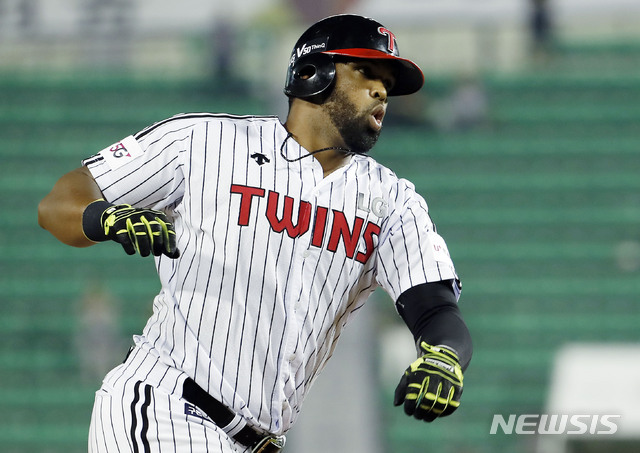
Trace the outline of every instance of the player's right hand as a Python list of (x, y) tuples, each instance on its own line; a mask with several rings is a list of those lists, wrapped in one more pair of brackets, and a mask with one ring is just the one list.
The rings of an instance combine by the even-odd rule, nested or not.
[[(128, 204), (110, 205), (99, 214), (99, 225), (102, 231), (98, 232), (87, 233), (92, 228), (85, 228), (85, 233), (89, 239), (96, 241), (111, 240), (120, 243), (128, 255), (138, 254), (145, 257), (151, 254), (155, 256), (165, 255), (171, 258), (176, 258), (180, 255), (176, 245), (176, 235), (172, 225), (168, 218), (163, 212), (155, 210), (142, 208), (135, 208)], [(82, 224), (91, 223), (91, 218), (87, 219), (87, 212), (92, 213), (92, 205), (103, 207), (107, 206), (106, 202), (101, 200), (93, 203), (85, 211), (85, 218)]]

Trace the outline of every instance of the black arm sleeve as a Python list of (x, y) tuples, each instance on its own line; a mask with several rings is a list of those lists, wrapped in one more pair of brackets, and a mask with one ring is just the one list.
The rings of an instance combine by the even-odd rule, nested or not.
[(432, 345), (447, 345), (457, 351), (462, 369), (466, 369), (471, 359), (473, 348), (470, 333), (463, 319), (454, 294), (451, 280), (444, 281), (422, 284), (414, 287), (402, 293), (396, 302), (398, 312), (412, 333), (416, 342), (424, 341)]

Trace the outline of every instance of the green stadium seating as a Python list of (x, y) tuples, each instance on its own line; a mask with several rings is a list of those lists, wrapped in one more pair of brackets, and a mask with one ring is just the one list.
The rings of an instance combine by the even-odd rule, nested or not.
[[(440, 453), (466, 452), (487, 453), (525, 451), (527, 438), (488, 435), (492, 414), (543, 412), (554, 351), (569, 341), (619, 342), (638, 341), (640, 278), (640, 256), (623, 261), (625, 249), (640, 242), (640, 103), (640, 75), (627, 69), (640, 59), (640, 45), (633, 43), (617, 46), (561, 46), (549, 67), (514, 75), (484, 75), (482, 80), (490, 98), (491, 121), (488, 128), (459, 132), (396, 126), (385, 131), (375, 152), (377, 158), (414, 183), (427, 200), (434, 220), (446, 239), (464, 285), (462, 307), (474, 337), (476, 353), (466, 377), (462, 408), (447, 421), (424, 425), (409, 421), (389, 404), (392, 388), (381, 392), (386, 437), (394, 453), (421, 453), (436, 444)], [(0, 309), (0, 444), (5, 452), (84, 452), (93, 392), (100, 380), (82, 380), (82, 364), (74, 345), (81, 325), (81, 301), (96, 282), (110, 290), (118, 316), (118, 332), (125, 340), (142, 328), (158, 285), (151, 261), (126, 257), (117, 247), (106, 247), (99, 253), (65, 247), (37, 226), (37, 204), (62, 173), (78, 165), (81, 159), (121, 138), (167, 116), (184, 111), (217, 111), (237, 113), (266, 113), (260, 102), (213, 92), (204, 84), (136, 80), (128, 77), (60, 79), (0, 75), (3, 106), (0, 112), (0, 186), (4, 216), (0, 228), (0, 292), (4, 297)], [(445, 95), (453, 84), (445, 77), (428, 85), (436, 95)]]

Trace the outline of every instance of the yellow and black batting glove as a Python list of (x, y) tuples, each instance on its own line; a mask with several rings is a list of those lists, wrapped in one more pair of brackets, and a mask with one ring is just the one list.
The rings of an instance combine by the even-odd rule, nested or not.
[(176, 234), (166, 214), (160, 211), (142, 208), (135, 208), (128, 204), (114, 205), (103, 200), (96, 200), (87, 206), (83, 215), (83, 230), (87, 238), (95, 242), (110, 240), (120, 243), (128, 255), (138, 254), (145, 257), (151, 254), (155, 256), (165, 255), (172, 259), (180, 256), (176, 246)]
[(394, 405), (399, 406), (403, 404), (405, 413), (418, 419), (430, 422), (439, 417), (446, 416), (455, 411), (460, 404), (460, 399), (463, 389), (463, 374), (456, 352), (445, 346), (433, 346), (421, 341), (419, 349), (423, 354), (407, 368), (395, 391)]

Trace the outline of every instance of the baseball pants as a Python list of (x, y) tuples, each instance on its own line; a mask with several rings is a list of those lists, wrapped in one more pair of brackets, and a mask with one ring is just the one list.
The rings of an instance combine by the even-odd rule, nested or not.
[(137, 361), (150, 362), (138, 349), (132, 354), (140, 357), (131, 357), (123, 364), (111, 371), (105, 378), (102, 386), (96, 393), (89, 434), (89, 453), (111, 453), (115, 452), (152, 453), (200, 452), (205, 453), (245, 453), (251, 450), (236, 442), (197, 408), (184, 400), (179, 392), (172, 389), (180, 389), (185, 377), (178, 375), (172, 376), (166, 372), (161, 382), (157, 382), (152, 378), (153, 372), (147, 374), (147, 379), (141, 379), (141, 375), (147, 367)]

